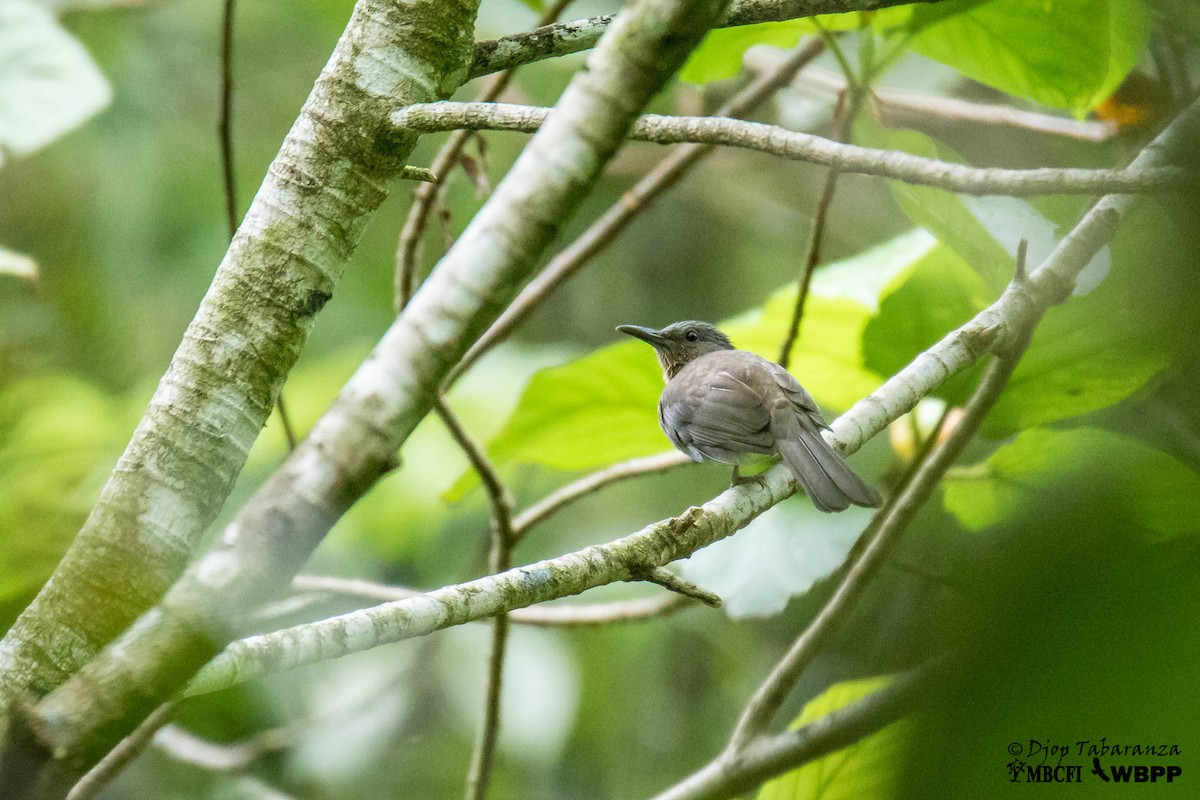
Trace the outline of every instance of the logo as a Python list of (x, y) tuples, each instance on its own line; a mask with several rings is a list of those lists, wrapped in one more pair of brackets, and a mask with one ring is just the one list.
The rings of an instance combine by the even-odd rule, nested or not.
[(1113, 744), (1103, 737), (1098, 741), (1084, 739), (1069, 744), (1035, 739), (1011, 742), (1007, 748), (1008, 755), (1013, 757), (1006, 765), (1010, 783), (1079, 783), (1099, 781), (1112, 784), (1143, 784), (1174, 783), (1182, 777), (1182, 768), (1171, 757), (1182, 755), (1179, 744), (1163, 743)]

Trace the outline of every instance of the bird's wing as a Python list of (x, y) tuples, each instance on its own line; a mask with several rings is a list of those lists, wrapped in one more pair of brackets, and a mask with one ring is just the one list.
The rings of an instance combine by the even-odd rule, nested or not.
[(813, 398), (785, 368), (774, 362), (768, 362), (764, 360), (776, 384), (780, 387), (795, 406), (819, 429), (828, 429), (818, 406)]
[(660, 423), (672, 442), (695, 460), (708, 459), (736, 464), (742, 454), (772, 452), (773, 439), (769, 430), (770, 416), (767, 406), (758, 394), (729, 371), (716, 366), (694, 362), (691, 366), (670, 382), (662, 395), (659, 409)]

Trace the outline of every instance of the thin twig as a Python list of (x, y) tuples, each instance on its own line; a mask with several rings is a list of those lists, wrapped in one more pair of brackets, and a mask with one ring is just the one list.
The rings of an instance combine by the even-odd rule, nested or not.
[[(436, 411), (481, 478), (489, 498), (492, 513), (491, 522), (492, 533), (488, 567), (491, 574), (497, 574), (512, 568), (513, 527), (512, 522), (513, 501), (483, 449), (471, 438), (444, 399), (439, 397), (435, 405)], [(500, 613), (493, 618), (491, 641), (488, 660), (488, 675), (483, 718), (478, 730), (471, 764), (467, 775), (465, 796), (467, 800), (483, 800), (486, 794), (494, 759), (495, 745), (499, 732), (503, 671), (509, 628), (508, 614)]]
[[(608, 209), (567, 247), (560, 251), (526, 287), (474, 345), (450, 374), (447, 383), (451, 383), (468, 369), (487, 351), (504, 340), (561, 285), (612, 243), (625, 229), (661, 195), (676, 184), (695, 165), (715, 149), (713, 144), (684, 144), (677, 147)], [(761, 75), (714, 112), (716, 117), (735, 117), (744, 115), (766, 101), (823, 51), (824, 45), (819, 39), (813, 38), (793, 52), (774, 72)]]
[(719, 608), (724, 604), (720, 596), (685, 579), (664, 567), (657, 567), (647, 570), (638, 570), (633, 572), (631, 579), (651, 582), (657, 584), (670, 591), (698, 601), (713, 608)]
[(686, 455), (677, 451), (629, 460), (592, 473), (560, 488), (515, 516), (512, 525), (516, 542), (521, 541), (529, 530), (572, 503), (611, 484), (636, 477), (665, 471), (681, 465), (693, 463)]
[(173, 700), (159, 706), (131, 733), (127, 736), (77, 782), (67, 795), (67, 800), (91, 800), (106, 786), (138, 755), (143, 751), (152, 740), (157, 732), (170, 721), (178, 701)]
[[(824, 235), (840, 171), (837, 167), (831, 167), (825, 174), (821, 194), (813, 217), (798, 285), (797, 297), (777, 361), (784, 369), (788, 368), (793, 348), (799, 337), (800, 326), (810, 289), (812, 277), (821, 258)], [(839, 53), (839, 63), (845, 65), (848, 90), (840, 95), (836, 103), (834, 141), (847, 142), (851, 127), (861, 107), (865, 87), (857, 84), (834, 40), (824, 29), (820, 28), (824, 39), (834, 51)]]
[[(1001, 394), (1027, 344), (1030, 333), (1042, 316), (1040, 312), (1033, 316), (988, 369), (967, 405), (963, 416), (953, 431), (931, 451), (929, 457), (914, 472), (911, 480), (876, 517), (862, 536), (869, 541), (830, 599), (775, 667), (750, 700), (738, 721), (727, 748), (732, 752), (741, 752), (757, 736), (761, 735), (807, 666), (831, 633), (841, 625), (862, 595), (871, 579), (911, 520), (931, 495), (947, 470), (980, 428), (984, 419)], [(1016, 273), (1024, 276), (1024, 266), (1021, 262)], [(1019, 254), (1023, 262), (1023, 247)]]
[(290, 747), (296, 743), (296, 734), (290, 727), (267, 729), (240, 741), (229, 743), (219, 743), (200, 737), (178, 725), (167, 725), (157, 732), (153, 738), (154, 747), (175, 760), (212, 772), (228, 774), (237, 774), (245, 771), (258, 760), (267, 755)]
[[(904, 181), (971, 195), (997, 194), (1018, 197), (1060, 194), (1132, 194), (1174, 191), (1195, 186), (1196, 179), (1183, 168), (1171, 166), (1109, 169), (1051, 168), (1024, 169), (977, 168), (894, 151), (858, 147), (772, 125), (723, 118), (650, 115), (643, 115), (631, 130), (628, 138), (662, 144), (693, 142), (742, 148), (853, 172)], [(531, 105), (446, 103), (413, 104), (392, 114), (392, 123), (398, 127), (423, 132), (462, 128), (477, 130), (537, 131), (548, 115), (549, 109)]]
[[(233, 85), (232, 60), (235, 0), (224, 0), (223, 7), (220, 50), (221, 76), (218, 118), (218, 134), (220, 155), (222, 167), (225, 209), (228, 232), (231, 240), (236, 233), (239, 222), (237, 202), (235, 162), (232, 132), (232, 101)], [(295, 449), (297, 442), (296, 436), (287, 411), (281, 390), (276, 400), (276, 407), (290, 453)]]
[[(432, 181), (421, 184), (414, 190), (412, 203), (402, 228), (397, 248), (397, 264), (395, 284), (395, 309), (398, 314), (407, 304), (413, 294), (417, 264), (420, 259), (421, 244), (431, 210), (444, 200), (449, 173), (457, 162), (471, 134), (465, 131), (455, 131), (438, 151), (428, 171), (433, 177)], [(478, 101), (489, 102), (501, 96), (512, 81), (517, 65), (496, 75), (479, 95)], [(537, 28), (555, 22), (572, 0), (557, 0), (538, 20)]]

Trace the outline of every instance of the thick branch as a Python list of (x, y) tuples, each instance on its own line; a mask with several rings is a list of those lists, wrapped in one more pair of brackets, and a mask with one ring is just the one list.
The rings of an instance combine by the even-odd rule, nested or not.
[(527, 147), (500, 185), (303, 443), (249, 501), (212, 550), (196, 561), (159, 604), (93, 661), (37, 706), (39, 733), (55, 754), (77, 765), (88, 765), (139, 720), (155, 701), (170, 694), (231, 637), (237, 619), (283, 589), (338, 518), (391, 465), (396, 450), (431, 408), (445, 375), (529, 275), (562, 226), (566, 224), (621, 143), (641, 109), (675, 71), (724, 7), (720, 0), (636, 0), (624, 9), (563, 95), (553, 116)]
[[(477, 43), (470, 71), (472, 78), (542, 60), (577, 53), (592, 47), (612, 22), (612, 15), (600, 16), (544, 26), (528, 32)], [(738, 0), (732, 4), (717, 26), (730, 27), (767, 22), (780, 21), (826, 14), (876, 10), (893, 6), (940, 1), (936, 0)]]
[(370, 215), (383, 200), (417, 139), (412, 134), (385, 135), (378, 122), (397, 105), (448, 96), (465, 78), (477, 0), (413, 0), (391, 3), (361, 1), (268, 173), (132, 439), (85, 524), (49, 582), (0, 643), (0, 686), (5, 692), (46, 692), (58, 685), (156, 602), (184, 568), (200, 535), (214, 520), (275, 402), (279, 389), (305, 342), (315, 316), (330, 297)]
[[(1181, 168), (1165, 166), (1144, 168), (1104, 169), (1053, 168), (1023, 169), (976, 168), (895, 151), (859, 147), (775, 126), (726, 118), (643, 115), (630, 133), (632, 139), (662, 144), (697, 143), (737, 147), (839, 169), (840, 171), (871, 175), (973, 195), (997, 194), (1021, 197), (1049, 194), (1103, 194), (1160, 192), (1194, 185), (1194, 177)], [(550, 110), (542, 107), (501, 104), (444, 102), (409, 106), (392, 114), (392, 122), (400, 129), (428, 132), (459, 129), (533, 132), (543, 123)]]
[[(237, 642), (204, 668), (187, 690), (192, 693), (212, 691), (274, 671), (336, 657), (580, 592), (603, 584), (626, 580), (685, 556), (740, 529), (764, 511), (792, 494), (797, 489), (789, 470), (777, 464), (752, 483), (735, 486), (701, 506), (689, 509), (680, 517), (658, 522), (619, 540), (416, 597)], [(1010, 286), (994, 304), (928, 350), (834, 422), (825, 436), (845, 453), (853, 452), (955, 373), (967, 368), (989, 349), (1006, 350), (1047, 306), (1069, 297), (1076, 276), (1109, 239), (1133, 202), (1129, 196), (1108, 196), (1099, 201), (1034, 273)], [(1167, 147), (1194, 135), (1200, 104), (1194, 104), (1130, 166), (1140, 171), (1165, 161)]]

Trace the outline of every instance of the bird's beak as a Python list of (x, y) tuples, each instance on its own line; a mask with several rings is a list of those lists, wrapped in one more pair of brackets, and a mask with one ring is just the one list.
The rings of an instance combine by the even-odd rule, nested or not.
[(665, 341), (658, 330), (648, 327), (632, 325), (619, 325), (616, 330), (641, 340), (657, 348), (662, 345)]

